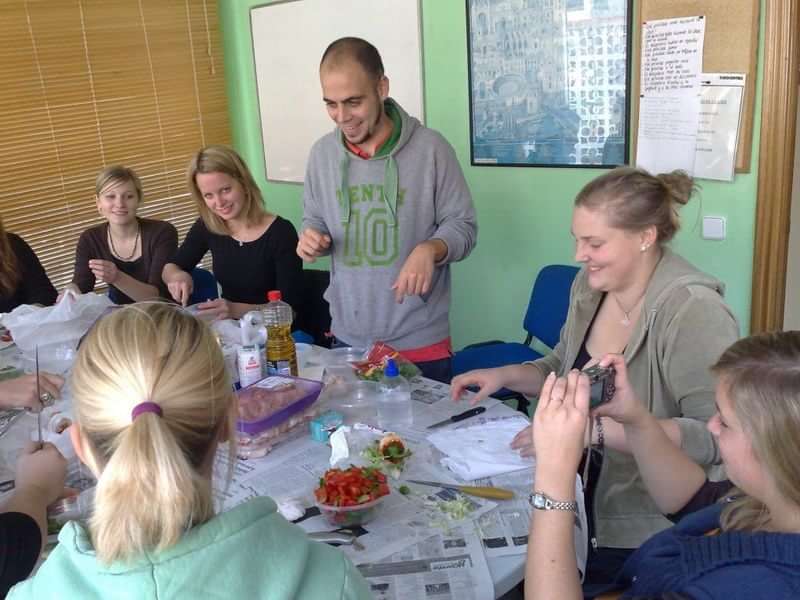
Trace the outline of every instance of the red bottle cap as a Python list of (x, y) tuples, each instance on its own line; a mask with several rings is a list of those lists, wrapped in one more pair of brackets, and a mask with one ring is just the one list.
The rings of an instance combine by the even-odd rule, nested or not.
[(267, 297), (268, 301), (272, 302), (273, 301), (278, 301), (282, 299), (281, 291), (279, 290), (273, 290), (268, 292)]

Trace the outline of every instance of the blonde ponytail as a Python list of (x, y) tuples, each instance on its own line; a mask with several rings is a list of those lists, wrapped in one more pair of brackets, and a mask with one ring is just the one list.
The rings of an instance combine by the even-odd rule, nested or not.
[[(99, 474), (94, 511), (88, 525), (98, 559), (105, 563), (131, 560), (148, 551), (159, 551), (174, 545), (188, 528), (213, 517), (211, 475), (214, 448), (220, 439), (230, 436), (235, 408), (220, 349), (206, 325), (170, 305), (146, 302), (119, 310), (102, 320), (84, 340), (73, 373), (73, 390), (77, 421), (83, 434), (89, 466)], [(145, 412), (132, 418), (132, 409), (144, 401), (155, 403), (163, 413)]]

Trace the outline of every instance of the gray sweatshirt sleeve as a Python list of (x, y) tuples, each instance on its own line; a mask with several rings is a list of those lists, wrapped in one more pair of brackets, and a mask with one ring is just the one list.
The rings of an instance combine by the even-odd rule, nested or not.
[[(322, 196), (322, 192), (319, 177), (319, 163), (320, 159), (319, 141), (312, 149), (309, 156), (303, 187), (303, 212), (302, 229), (297, 233), (301, 236), (303, 230), (310, 228), (324, 234), (331, 235), (324, 219), (324, 204), (325, 200)], [(330, 255), (330, 247), (323, 255)]]
[(719, 451), (713, 438), (706, 428), (706, 422), (715, 412), (715, 385), (714, 378), (709, 369), (728, 346), (738, 339), (738, 326), (734, 317), (717, 293), (702, 286), (692, 286), (690, 298), (683, 305), (670, 324), (663, 351), (666, 380), (679, 407), (681, 416), (675, 419), (681, 431), (681, 448), (700, 465), (718, 464), (720, 460)]
[(436, 185), (435, 196), (437, 229), (432, 237), (443, 240), (448, 248), (446, 256), (439, 264), (461, 261), (468, 256), (477, 243), (478, 226), (471, 194), (453, 148), (441, 137), (434, 156), (436, 173)]

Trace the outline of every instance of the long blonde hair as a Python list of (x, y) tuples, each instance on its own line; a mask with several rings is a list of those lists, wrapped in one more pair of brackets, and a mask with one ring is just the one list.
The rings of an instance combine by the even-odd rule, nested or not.
[[(732, 408), (750, 441), (755, 457), (774, 482), (781, 496), (800, 508), (800, 401), (800, 331), (788, 331), (757, 335), (739, 340), (727, 349), (712, 368), (731, 401)], [(770, 519), (767, 507), (760, 501), (744, 494), (724, 507), (721, 517), (722, 530), (762, 530)]]
[(187, 183), (200, 215), (209, 231), (219, 235), (226, 235), (230, 233), (224, 220), (209, 210), (197, 185), (196, 179), (197, 173), (224, 173), (237, 181), (242, 186), (245, 196), (245, 200), (242, 212), (245, 222), (250, 225), (255, 224), (267, 213), (260, 190), (246, 164), (239, 154), (229, 147), (221, 145), (211, 145), (202, 149), (191, 159), (187, 171)]
[[(175, 544), (189, 527), (209, 520), (214, 515), (210, 470), (217, 441), (234, 437), (235, 402), (219, 345), (206, 324), (167, 303), (149, 302), (124, 307), (101, 319), (83, 341), (71, 376), (76, 419), (81, 429), (83, 453), (88, 466), (99, 476), (89, 529), (98, 559), (107, 564), (136, 558), (147, 551), (165, 549)], [(146, 400), (158, 404), (163, 414), (143, 413), (132, 419), (132, 409)]]
[(18, 259), (11, 246), (9, 238), (6, 232), (0, 217), (0, 294), (7, 296), (13, 295), (20, 281), (21, 275), (19, 267)]

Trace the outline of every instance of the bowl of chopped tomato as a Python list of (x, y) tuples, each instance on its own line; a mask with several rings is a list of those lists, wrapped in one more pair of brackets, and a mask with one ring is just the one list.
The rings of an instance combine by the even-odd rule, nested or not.
[(377, 468), (352, 466), (346, 469), (333, 468), (326, 471), (314, 493), (317, 506), (322, 514), (333, 527), (344, 527), (362, 525), (373, 519), (377, 513), (380, 502), (391, 492), (384, 474)]

